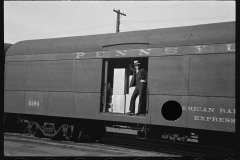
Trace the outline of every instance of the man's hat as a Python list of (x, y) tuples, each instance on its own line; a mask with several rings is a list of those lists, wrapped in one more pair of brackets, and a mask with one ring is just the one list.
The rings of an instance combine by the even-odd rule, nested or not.
[(136, 66), (136, 65), (140, 65), (141, 63), (137, 60), (135, 60), (133, 65)]

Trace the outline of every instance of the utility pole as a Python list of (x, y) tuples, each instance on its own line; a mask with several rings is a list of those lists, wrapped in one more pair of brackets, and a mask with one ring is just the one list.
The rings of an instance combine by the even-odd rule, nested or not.
[(117, 18), (116, 29), (116, 33), (120, 32), (119, 31), (120, 21), (120, 14), (126, 16), (126, 14), (120, 12), (120, 10), (114, 10), (116, 9), (112, 10), (117, 13)]

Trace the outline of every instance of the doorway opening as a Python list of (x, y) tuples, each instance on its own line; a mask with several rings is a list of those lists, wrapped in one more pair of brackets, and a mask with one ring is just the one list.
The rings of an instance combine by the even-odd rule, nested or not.
[[(104, 66), (103, 68), (104, 72), (103, 83), (102, 103), (101, 112), (108, 113), (113, 113), (126, 114), (129, 112), (130, 102), (132, 95), (134, 91), (135, 87), (130, 87), (130, 83), (133, 76), (133, 64), (135, 60), (138, 60), (141, 64), (141, 68), (143, 68), (147, 73), (148, 69), (148, 57), (143, 57), (145, 58), (140, 57), (142, 58), (124, 58), (108, 59), (104, 59), (103, 64), (104, 62)], [(137, 96), (135, 103), (135, 113), (139, 112), (138, 111), (139, 96)], [(146, 107), (147, 103), (145, 103), (145, 108)], [(132, 67), (129, 67), (131, 63)], [(147, 98), (146, 96), (145, 99)]]

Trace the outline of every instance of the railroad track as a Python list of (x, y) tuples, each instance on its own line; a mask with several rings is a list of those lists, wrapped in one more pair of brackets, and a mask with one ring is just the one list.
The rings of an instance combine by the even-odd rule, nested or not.
[(197, 157), (202, 158), (209, 157), (207, 158), (214, 159), (233, 160), (235, 156), (235, 150), (231, 149), (219, 148), (206, 146), (202, 146), (194, 144), (186, 144), (177, 142), (173, 142), (161, 140), (155, 141), (157, 140), (137, 139), (136, 140), (136, 136), (123, 134), (107, 132), (106, 136), (101, 140), (100, 139), (100, 143), (111, 144), (111, 145), (122, 146), (131, 148), (144, 150), (161, 152), (178, 155), (189, 156)]
[[(93, 152), (95, 153), (99, 152), (112, 153), (109, 155), (113, 154), (127, 156), (123, 153), (127, 153), (128, 156), (139, 157), (160, 157), (180, 157), (181, 155), (168, 154), (155, 152), (143, 151), (136, 149), (130, 149), (123, 146), (121, 147), (117, 146), (109, 145), (105, 143), (91, 143), (93, 142), (89, 140), (91, 139), (86, 138), (85, 142), (77, 143), (69, 141), (61, 141), (51, 140), (51, 138), (40, 138), (40, 139), (29, 134), (23, 133), (4, 133), (4, 139), (6, 138), (7, 140), (14, 141), (22, 141), (23, 143), (28, 142), (40, 144), (49, 145), (57, 147), (62, 147), (70, 149), (76, 149)], [(8, 155), (7, 151), (4, 155), (8, 156)]]
[[(156, 141), (157, 140), (143, 139), (138, 139), (137, 140), (136, 135), (132, 135), (128, 134), (111, 132), (107, 132), (106, 134), (98, 143), (127, 148), (140, 150), (147, 151), (151, 151), (165, 153), (174, 155), (189, 156), (197, 157), (202, 158), (209, 157), (207, 158), (213, 159), (234, 160), (235, 154), (236, 151), (232, 149), (218, 148), (217, 147), (201, 146), (196, 144), (182, 143), (164, 140), (160, 140)], [(32, 136), (28, 133), (18, 132), (17, 135), (20, 136)]]

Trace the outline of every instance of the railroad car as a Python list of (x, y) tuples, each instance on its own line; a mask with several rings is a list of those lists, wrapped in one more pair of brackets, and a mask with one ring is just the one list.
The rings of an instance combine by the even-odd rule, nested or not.
[[(4, 58), (7, 51), (12, 45), (13, 44), (8, 43), (4, 43)], [(5, 70), (5, 59), (4, 61), (4, 72)]]
[(13, 45), (9, 43), (4, 43), (4, 54), (6, 54), (7, 50)]
[[(24, 121), (28, 122), (28, 129), (37, 136), (58, 137), (58, 136), (79, 141), (85, 133), (95, 140), (102, 138), (106, 132), (106, 127), (110, 129), (118, 128), (119, 132), (128, 130), (138, 138), (158, 140), (164, 138), (175, 140), (184, 141), (193, 135), (198, 136), (198, 143), (217, 143), (228, 142), (232, 144), (235, 138), (235, 36), (235, 22), (225, 22), (179, 27), (95, 35), (33, 40), (22, 41), (12, 45), (6, 54), (4, 97), (5, 128), (10, 128)], [(132, 74), (128, 69), (129, 65), (133, 60), (139, 60), (148, 72), (146, 96), (146, 114), (138, 115), (127, 115), (126, 96), (129, 92), (126, 78)], [(117, 101), (112, 92), (116, 89), (115, 71), (122, 68), (125, 74), (124, 91), (122, 101), (125, 106), (122, 110), (113, 109), (108, 97), (112, 98)]]

